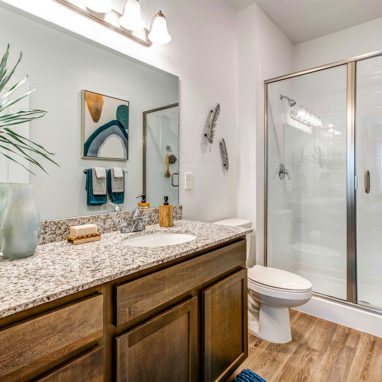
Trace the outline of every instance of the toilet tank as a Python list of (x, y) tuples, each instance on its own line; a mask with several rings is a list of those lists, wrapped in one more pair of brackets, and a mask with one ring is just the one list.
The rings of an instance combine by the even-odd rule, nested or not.
[[(214, 224), (225, 225), (223, 226), (239, 227), (250, 228), (252, 227), (252, 223), (250, 220), (238, 218), (227, 218), (229, 219), (225, 219), (214, 222)], [(247, 233), (246, 237), (247, 241), (246, 250), (246, 254), (247, 266), (250, 253), (251, 243), (251, 235)]]

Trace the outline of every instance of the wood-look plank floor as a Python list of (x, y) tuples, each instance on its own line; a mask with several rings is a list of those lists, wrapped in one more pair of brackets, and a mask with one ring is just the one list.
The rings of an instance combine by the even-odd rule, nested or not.
[(236, 371), (230, 380), (242, 370), (248, 367), (269, 382), (281, 381), (286, 382), (382, 382), (382, 338), (377, 337), (349, 328), (312, 316), (299, 312), (291, 310), (292, 343), (284, 344), (272, 344), (249, 335), (249, 355), (247, 359)]

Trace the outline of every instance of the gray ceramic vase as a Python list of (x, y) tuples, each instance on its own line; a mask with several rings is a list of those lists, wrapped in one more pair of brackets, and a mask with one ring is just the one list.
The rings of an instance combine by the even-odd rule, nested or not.
[(33, 187), (29, 184), (10, 184), (9, 193), (5, 209), (1, 221), (1, 235), (2, 239), (1, 246), (4, 258), (11, 259), (18, 259), (28, 257), (33, 255), (38, 244), (40, 233), (40, 218), (33, 192)]
[(7, 183), (0, 183), (0, 248), (1, 250), (2, 234), (1, 225), (2, 219), (6, 205), (9, 192), (9, 184)]

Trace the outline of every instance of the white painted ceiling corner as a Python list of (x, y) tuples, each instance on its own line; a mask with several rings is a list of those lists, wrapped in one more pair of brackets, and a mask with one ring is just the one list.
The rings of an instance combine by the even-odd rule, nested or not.
[(222, 0), (227, 2), (237, 10), (243, 9), (249, 5), (256, 2), (270, 18), (284, 33), (293, 44), (299, 43), (323, 36), (332, 33), (382, 17), (382, 0)]

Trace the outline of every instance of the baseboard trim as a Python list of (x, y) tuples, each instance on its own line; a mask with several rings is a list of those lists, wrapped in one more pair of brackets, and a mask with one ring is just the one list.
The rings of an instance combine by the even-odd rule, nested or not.
[(302, 312), (330, 321), (364, 332), (377, 336), (382, 338), (382, 315), (354, 307), (316, 296), (313, 296), (309, 302), (295, 309)]

